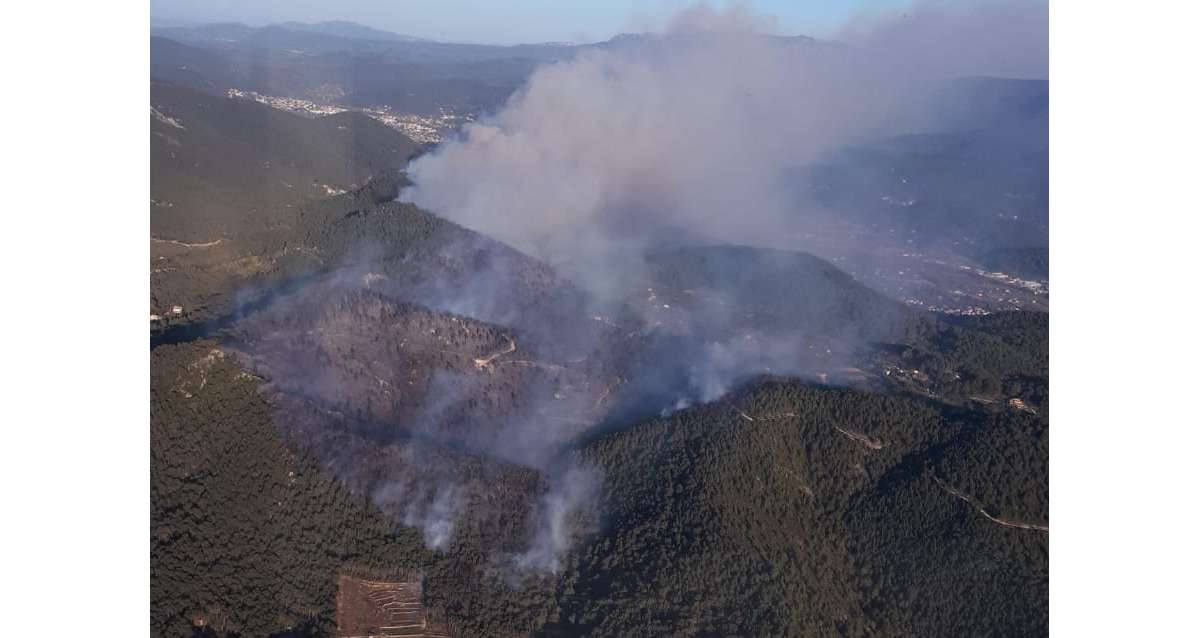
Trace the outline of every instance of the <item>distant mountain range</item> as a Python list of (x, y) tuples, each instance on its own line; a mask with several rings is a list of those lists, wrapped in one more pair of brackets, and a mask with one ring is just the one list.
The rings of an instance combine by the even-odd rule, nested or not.
[(186, 40), (234, 43), (254, 38), (257, 34), (280, 30), (299, 32), (360, 40), (371, 40), (383, 42), (404, 42), (429, 41), (422, 38), (399, 34), (347, 21), (331, 21), (312, 23), (290, 21), (258, 27), (254, 27), (236, 22), (213, 23), (193, 25), (181, 25), (173, 24), (152, 26), (152, 35), (158, 35)]
[(197, 44), (229, 47), (260, 46), (286, 42), (322, 49), (367, 50), (384, 48), (388, 45), (403, 44), (418, 44), (460, 48), (464, 51), (480, 52), (485, 51), (552, 49), (577, 46), (573, 43), (552, 42), (511, 45), (500, 45), (439, 41), (386, 31), (347, 21), (332, 21), (313, 23), (290, 21), (257, 27), (234, 22), (187, 25), (172, 25), (152, 26), (151, 35)]
[(413, 42), (430, 40), (413, 36), (398, 34), (352, 22), (339, 20), (314, 23), (307, 23), (292, 21), (285, 22), (277, 25), (281, 28), (298, 31), (303, 31), (354, 39), (386, 41), (393, 42)]
[[(288, 31), (336, 37), (345, 39), (397, 43), (421, 42), (474, 47), (493, 47), (499, 49), (538, 47), (567, 47), (628, 44), (646, 40), (681, 36), (666, 36), (650, 33), (620, 33), (607, 40), (594, 42), (549, 41), (523, 43), (508, 45), (439, 40), (398, 33), (343, 20), (324, 21), (311, 23), (296, 21), (288, 21), (257, 26), (252, 26), (238, 22), (195, 23), (196, 22), (152, 19), (151, 30), (152, 35), (193, 42), (221, 42), (229, 44), (251, 41), (261, 34), (280, 31)], [(781, 38), (802, 41), (817, 41), (807, 36), (777, 36)]]

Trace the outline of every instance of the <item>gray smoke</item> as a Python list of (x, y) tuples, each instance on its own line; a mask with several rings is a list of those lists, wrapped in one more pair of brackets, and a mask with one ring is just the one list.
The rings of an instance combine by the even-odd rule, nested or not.
[(540, 68), (498, 114), (467, 127), (462, 138), (412, 162), (409, 172), (415, 183), (401, 197), (547, 261), (599, 293), (614, 292), (630, 277), (624, 266), (635, 263), (646, 246), (680, 239), (789, 247), (823, 220), (818, 211), (804, 209), (787, 177), (828, 151), (884, 134), (920, 130), (930, 125), (927, 98), (948, 78), (971, 75), (1043, 77), (1047, 67), (1047, 16), (1044, 4), (1013, 3), (967, 7), (923, 3), (902, 15), (859, 19), (847, 27), (839, 44), (770, 36), (755, 32), (766, 23), (739, 6), (720, 12), (703, 7), (683, 12), (665, 35), (630, 39), (582, 54), (573, 60)]

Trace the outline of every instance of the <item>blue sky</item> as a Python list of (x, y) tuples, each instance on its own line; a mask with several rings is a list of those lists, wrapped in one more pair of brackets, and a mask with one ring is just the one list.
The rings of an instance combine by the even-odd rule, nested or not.
[[(155, 23), (167, 21), (202, 22), (237, 21), (255, 25), (292, 20), (303, 21), (348, 20), (399, 33), (441, 40), (513, 44), (523, 42), (604, 40), (618, 33), (650, 30), (663, 25), (671, 14), (694, 3), (681, 0), (284, 0), (151, 0), (151, 17)], [(909, 0), (753, 0), (742, 3), (756, 13), (776, 17), (778, 33), (826, 36), (849, 17), (860, 12), (892, 9), (909, 5)], [(719, 7), (727, 3), (715, 0), (709, 4)]]

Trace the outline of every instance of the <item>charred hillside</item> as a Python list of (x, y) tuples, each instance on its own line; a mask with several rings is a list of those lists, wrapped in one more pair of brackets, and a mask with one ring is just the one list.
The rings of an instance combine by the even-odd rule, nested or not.
[(297, 397), (364, 422), (391, 423), (390, 433), (379, 432), (379, 437), (424, 437), (482, 448), (512, 419), (562, 421), (564, 431), (592, 421), (605, 405), (604, 400), (618, 383), (617, 362), (602, 360), (597, 352), (566, 360), (555, 356), (556, 344), (545, 345), (536, 333), (525, 331), (520, 325), (502, 326), (408, 303), (365, 288), (348, 288), (329, 281), (309, 286), (240, 322), (229, 334), (227, 342), (257, 374), (267, 379), (275, 392)]

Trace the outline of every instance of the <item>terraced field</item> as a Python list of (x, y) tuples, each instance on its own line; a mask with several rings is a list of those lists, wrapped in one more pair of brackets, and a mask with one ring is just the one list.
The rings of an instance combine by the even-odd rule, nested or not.
[(376, 638), (398, 636), (418, 638), (450, 638), (452, 634), (448, 625), (441, 622), (430, 621), (426, 609), (422, 603), (422, 586), (419, 578), (411, 577), (406, 581), (379, 581), (362, 579), (343, 574), (339, 576), (336, 619), (338, 638)]

